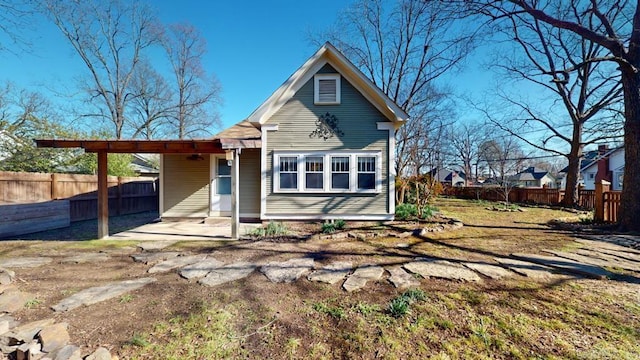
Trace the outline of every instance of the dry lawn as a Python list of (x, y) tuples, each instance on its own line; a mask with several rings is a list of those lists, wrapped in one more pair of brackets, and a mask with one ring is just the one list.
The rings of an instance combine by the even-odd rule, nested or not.
[[(132, 262), (125, 248), (133, 243), (106, 241), (24, 241), (1, 243), (0, 258), (24, 255), (47, 255), (58, 260), (67, 255), (87, 251), (107, 251), (113, 255), (110, 261), (94, 264), (60, 264), (17, 271), (19, 287), (36, 295), (37, 299), (16, 315), (23, 321), (52, 317), (69, 323), (72, 341), (88, 350), (103, 345), (123, 359), (211, 359), (221, 358), (280, 359), (410, 359), (640, 359), (640, 303), (636, 273), (619, 280), (600, 281), (560, 276), (549, 282), (536, 282), (522, 277), (497, 281), (486, 279), (480, 285), (437, 279), (421, 279), (421, 286), (403, 299), (403, 291), (394, 289), (385, 279), (349, 295), (337, 285), (314, 283), (301, 279), (292, 284), (273, 284), (258, 272), (243, 280), (210, 288), (182, 279), (174, 272), (158, 275), (158, 282), (125, 296), (62, 314), (53, 313), (49, 306), (78, 290), (110, 281), (146, 276), (148, 266)], [(513, 252), (538, 252), (544, 248), (572, 248), (572, 234), (547, 227), (548, 220), (574, 216), (569, 213), (548, 209), (526, 208), (525, 212), (502, 213), (485, 210), (486, 205), (460, 200), (441, 199), (436, 205), (446, 215), (460, 219), (466, 225), (458, 230), (432, 234), (427, 237), (320, 240), (291, 241), (185, 242), (176, 244), (170, 249), (209, 254), (225, 262), (247, 260), (263, 262), (312, 255), (320, 265), (340, 259), (356, 263), (400, 264), (424, 255), (456, 260), (490, 261), (495, 256), (505, 256)]]

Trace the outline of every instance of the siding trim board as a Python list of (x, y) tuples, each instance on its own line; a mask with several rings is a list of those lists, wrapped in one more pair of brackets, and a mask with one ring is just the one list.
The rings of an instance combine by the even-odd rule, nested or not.
[(360, 214), (315, 214), (311, 215), (301, 214), (265, 214), (264, 220), (337, 220), (339, 219), (353, 221), (379, 221), (394, 220), (394, 214), (370, 214), (366, 215)]
[(260, 171), (260, 219), (263, 219), (265, 215), (267, 204), (267, 166), (268, 168), (267, 159), (267, 139), (269, 131), (278, 131), (278, 124), (266, 124), (261, 126), (261, 139), (262, 147), (260, 151), (261, 154)]
[(396, 160), (395, 155), (395, 128), (392, 123), (384, 122), (377, 122), (377, 130), (388, 130), (388, 160), (387, 164), (388, 180), (389, 185), (388, 189), (388, 209), (390, 214), (395, 214), (395, 181), (396, 173), (395, 164)]

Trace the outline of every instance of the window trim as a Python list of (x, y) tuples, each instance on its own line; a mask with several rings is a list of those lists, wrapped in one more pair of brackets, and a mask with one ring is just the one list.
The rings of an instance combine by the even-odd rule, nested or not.
[[(314, 105), (337, 105), (341, 103), (341, 78), (340, 74), (315, 74), (314, 77)], [(322, 80), (335, 80), (336, 84), (335, 101), (320, 101), (319, 82)]]
[[(300, 187), (301, 180), (300, 177), (300, 157), (293, 154), (289, 154), (287, 155), (283, 155), (278, 157), (276, 162), (276, 166), (274, 168), (274, 172), (277, 168), (278, 177), (277, 178), (277, 182), (275, 185), (277, 189), (282, 192), (297, 192)], [(285, 174), (296, 174), (296, 180), (297, 188), (283, 188), (285, 189), (280, 188), (280, 172), (281, 174), (280, 165), (280, 157), (295, 158), (296, 160), (296, 171), (286, 171)]]
[[(277, 151), (274, 150), (273, 155), (272, 182), (272, 188), (274, 193), (336, 194), (356, 194), (381, 193), (382, 189), (383, 176), (382, 169), (382, 154), (381, 150), (343, 151), (291, 151), (287, 150)], [(349, 189), (335, 189), (331, 188), (331, 176), (332, 172), (331, 159), (333, 156), (340, 157), (349, 157)], [(357, 189), (357, 180), (358, 170), (357, 165), (358, 157), (374, 157), (376, 162), (375, 167), (375, 185), (374, 189)], [(282, 189), (279, 187), (280, 183), (280, 157), (296, 157), (298, 165), (297, 170), (298, 185), (297, 189)], [(323, 189), (306, 189), (306, 157), (323, 157)]]

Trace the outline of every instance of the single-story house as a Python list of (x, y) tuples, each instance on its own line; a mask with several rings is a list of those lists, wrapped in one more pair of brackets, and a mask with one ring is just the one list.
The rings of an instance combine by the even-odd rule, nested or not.
[(461, 171), (440, 169), (434, 169), (428, 173), (444, 186), (468, 186), (465, 173)]
[(391, 220), (395, 213), (395, 131), (408, 119), (408, 115), (330, 43), (326, 43), (297, 70), (262, 104), (246, 119), (217, 134), (214, 138), (227, 151), (220, 153), (162, 154), (160, 160), (160, 210), (162, 218), (200, 218), (232, 215), (232, 193), (236, 193), (239, 217), (266, 220), (309, 220), (332, 219), (359, 220)]
[(509, 178), (509, 180), (513, 185), (518, 187), (541, 188), (545, 187), (548, 188), (554, 188), (556, 183), (555, 177), (549, 172), (545, 170), (539, 169), (534, 167), (530, 167), (526, 169)]

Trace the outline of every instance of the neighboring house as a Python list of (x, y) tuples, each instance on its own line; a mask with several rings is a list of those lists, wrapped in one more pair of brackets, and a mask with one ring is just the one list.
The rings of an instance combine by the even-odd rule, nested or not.
[(539, 169), (534, 167), (530, 167), (513, 176), (509, 179), (512, 184), (517, 187), (540, 188), (544, 187), (549, 188), (554, 188), (556, 184), (556, 180), (554, 176), (549, 172), (545, 170)]
[(444, 186), (466, 186), (466, 176), (464, 172), (460, 171), (452, 171), (440, 169), (441, 170), (437, 170), (433, 169), (429, 174), (442, 184)]
[[(597, 149), (584, 152), (581, 160), (580, 169), (579, 185), (585, 186), (585, 183), (589, 183), (593, 184), (595, 181), (595, 177), (597, 172), (597, 168), (592, 167), (603, 155), (610, 151), (607, 145), (599, 145)], [(558, 183), (560, 189), (566, 189), (566, 174), (568, 170), (567, 166), (558, 173)]]
[(378, 220), (393, 219), (395, 212), (395, 175), (394, 171), (395, 131), (408, 119), (408, 115), (390, 99), (332, 45), (327, 42), (245, 120), (217, 134), (214, 138), (227, 151), (217, 154), (183, 154), (166, 154), (161, 156), (161, 217), (180, 217), (229, 216), (231, 211), (232, 171), (237, 168), (237, 192), (240, 218), (258, 218), (262, 220), (295, 220), (344, 219)]
[(624, 158), (625, 154), (624, 147), (619, 147), (612, 149), (608, 149), (605, 147), (606, 152), (604, 152), (585, 167), (582, 172), (583, 184), (585, 190), (595, 190), (595, 183), (600, 180), (605, 180), (611, 182), (611, 190), (622, 190), (622, 186), (624, 173), (624, 167), (625, 163)]
[(141, 154), (133, 153), (132, 156), (131, 167), (136, 173), (138, 176), (159, 177), (159, 159), (157, 154)]

